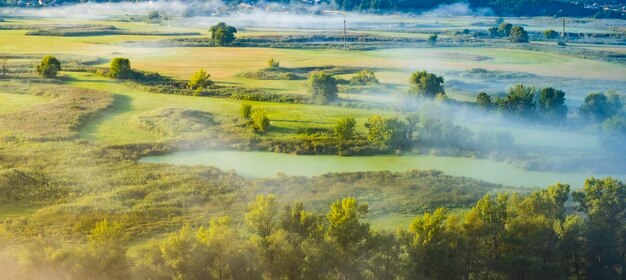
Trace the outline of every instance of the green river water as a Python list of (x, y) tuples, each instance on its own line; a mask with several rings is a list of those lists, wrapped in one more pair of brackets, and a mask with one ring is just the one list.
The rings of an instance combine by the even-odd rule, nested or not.
[(621, 180), (626, 179), (626, 174), (596, 174), (529, 171), (503, 162), (481, 159), (416, 155), (397, 156), (393, 155), (358, 157), (347, 157), (320, 155), (313, 156), (295, 155), (265, 152), (227, 151), (218, 151), (205, 150), (201, 151), (176, 152), (166, 155), (150, 156), (142, 158), (140, 162), (151, 163), (166, 163), (182, 165), (199, 165), (212, 166), (225, 170), (233, 170), (245, 177), (269, 178), (274, 177), (279, 173), (296, 176), (313, 176), (333, 172), (380, 171), (385, 170), (401, 172), (415, 169), (426, 170), (439, 170), (449, 175), (466, 177), (483, 180), (488, 182), (520, 187), (544, 187), (558, 182), (570, 184), (574, 187), (581, 187), (585, 179), (592, 176), (599, 177), (612, 176)]

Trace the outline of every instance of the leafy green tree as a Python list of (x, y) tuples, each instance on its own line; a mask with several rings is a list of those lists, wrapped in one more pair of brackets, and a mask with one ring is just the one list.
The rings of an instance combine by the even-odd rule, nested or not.
[(527, 87), (523, 85), (519, 84), (512, 87), (508, 92), (506, 98), (498, 98), (496, 101), (499, 110), (510, 113), (520, 116), (528, 117), (532, 117), (535, 111), (536, 104), (535, 99), (535, 95), (536, 89), (532, 87)]
[(110, 71), (109, 73), (110, 77), (117, 79), (131, 79), (134, 74), (133, 70), (131, 69), (131, 65), (130, 60), (126, 58), (117, 57), (112, 60), (112, 61), (110, 65)]
[(379, 82), (377, 78), (376, 77), (375, 72), (370, 70), (365, 69), (360, 71), (351, 78), (350, 83), (352, 85), (359, 85), (363, 86), (373, 84), (378, 84)]
[(468, 240), (469, 247), (465, 261), (473, 266), (468, 276), (473, 277), (478, 277), (484, 271), (496, 271), (501, 265), (505, 246), (504, 241), (506, 237), (507, 206), (509, 202), (509, 196), (500, 193), (495, 199), (490, 195), (486, 195), (477, 202), (464, 217), (462, 225)]
[(503, 23), (500, 24), (498, 28), (498, 31), (502, 37), (509, 37), (511, 33), (513, 26), (512, 24), (503, 22)]
[(510, 38), (511, 42), (516, 43), (528, 43), (529, 41), (528, 33), (525, 31), (523, 27), (519, 26), (516, 26), (511, 29), (510, 34)]
[(337, 81), (332, 75), (328, 74), (323, 71), (319, 71), (310, 74), (308, 78), (308, 89), (312, 96), (315, 101), (319, 103), (327, 103), (336, 100), (338, 96)]
[(246, 248), (246, 244), (237, 233), (237, 229), (232, 226), (232, 220), (228, 217), (222, 217), (210, 222), (208, 227), (201, 227), (197, 232), (195, 236), (198, 245), (199, 259), (193, 261), (201, 263), (197, 268), (201, 268), (202, 272), (197, 279), (260, 279), (261, 276), (254, 262), (258, 261), (252, 252)]
[(584, 218), (578, 215), (568, 215), (563, 221), (559, 221), (554, 224), (554, 230), (558, 238), (558, 243), (557, 245), (562, 267), (571, 275), (575, 277), (574, 279), (583, 279), (584, 257), (584, 244), (581, 237), (584, 235), (585, 222)]
[(428, 44), (432, 45), (430, 46), (435, 46), (437, 42), (438, 38), (438, 35), (437, 34), (433, 34), (428, 37)]
[(237, 33), (237, 29), (235, 27), (227, 25), (223, 22), (222, 22), (210, 27), (211, 38), (216, 45), (221, 46), (226, 46), (231, 44), (235, 39), (235, 34)]
[(615, 115), (622, 113), (624, 109), (624, 105), (621, 96), (613, 93), (592, 93), (585, 97), (584, 102), (579, 109), (581, 114), (582, 115), (591, 119), (598, 122), (601, 122)]
[(267, 68), (278, 68), (280, 67), (280, 63), (279, 61), (274, 59), (275, 58), (272, 58), (267, 61)]
[(421, 279), (452, 279), (457, 278), (460, 273), (455, 266), (458, 262), (454, 259), (455, 255), (455, 238), (449, 234), (447, 226), (448, 217), (444, 208), (439, 208), (432, 213), (426, 213), (421, 217), (414, 218), (407, 231), (403, 233), (405, 241), (405, 249), (408, 256), (412, 278)]
[(398, 278), (398, 276), (403, 274), (402, 248), (401, 243), (394, 233), (379, 232), (372, 235), (370, 245), (373, 248), (368, 252), (367, 259), (367, 263), (366, 267), (368, 272), (367, 279), (393, 280)]
[(439, 77), (433, 74), (429, 73), (425, 71), (419, 71), (412, 74), (409, 80), (409, 94), (428, 97), (433, 98), (439, 93), (445, 94), (445, 91), (443, 87), (444, 81), (444, 77)]
[(478, 93), (476, 103), (481, 107), (487, 109), (492, 107), (493, 105), (493, 103), (490, 96), (486, 93), (484, 92)]
[(129, 271), (128, 262), (126, 256), (128, 236), (123, 231), (121, 223), (115, 222), (110, 222), (104, 220), (97, 223), (88, 236), (88, 242), (87, 251), (89, 264), (83, 269), (88, 273), (100, 279), (120, 279), (128, 277)]
[(538, 101), (537, 106), (538, 104), (539, 113), (543, 115), (546, 118), (561, 121), (566, 119), (568, 110), (567, 106), (565, 103), (565, 94), (563, 91), (552, 88), (543, 88), (539, 94)]
[(203, 89), (213, 85), (214, 84), (212, 80), (210, 78), (210, 74), (209, 74), (202, 68), (196, 72), (192, 75), (188, 83), (189, 88), (192, 89)]
[(574, 199), (578, 202), (588, 217), (589, 223), (585, 235), (587, 242), (586, 258), (587, 262), (586, 268), (588, 279), (619, 279), (624, 268), (626, 260), (624, 258), (626, 251), (626, 186), (621, 182), (609, 177), (602, 179), (592, 178), (586, 180), (583, 189), (574, 193)]
[(368, 205), (365, 203), (358, 203), (355, 198), (349, 197), (333, 203), (329, 211), (326, 216), (329, 222), (326, 232), (327, 237), (331, 240), (338, 246), (340, 255), (339, 263), (337, 267), (340, 278), (349, 277), (360, 277), (362, 271), (359, 267), (359, 262), (366, 249), (367, 242), (370, 237), (370, 226), (366, 223), (361, 223), (359, 219), (365, 217), (368, 211)]
[(306, 211), (302, 202), (296, 202), (292, 205), (286, 205), (279, 216), (279, 224), (281, 228), (289, 232), (300, 234), (303, 238), (310, 237), (317, 237), (321, 228), (320, 217), (314, 213)]
[(337, 137), (338, 138), (343, 141), (347, 140), (353, 137), (355, 132), (356, 124), (356, 119), (352, 117), (347, 117), (339, 120), (334, 128), (334, 132)]
[(543, 35), (544, 39), (548, 40), (552, 40), (558, 38), (559, 34), (555, 30), (551, 29), (543, 31)]
[(408, 140), (407, 138), (408, 130), (405, 123), (395, 118), (384, 118), (379, 115), (373, 115), (368, 120), (365, 125), (368, 130), (368, 134), (367, 136), (368, 140), (375, 144), (379, 145), (385, 148), (400, 148), (405, 146)]
[(242, 104), (240, 108), (240, 114), (243, 118), (247, 119), (251, 119), (251, 117), (253, 110), (252, 106), (248, 104)]
[(502, 36), (500, 32), (498, 27), (492, 27), (488, 29), (488, 33), (490, 38), (497, 38)]
[(270, 126), (270, 121), (265, 112), (263, 111), (258, 110), (254, 110), (251, 115), (252, 125), (253, 129), (258, 132), (264, 132), (268, 130)]
[(326, 216), (328, 220), (329, 224), (327, 231), (327, 235), (336, 241), (342, 249), (343, 251), (347, 251), (355, 246), (364, 242), (369, 236), (369, 224), (360, 222), (359, 219), (365, 217), (369, 208), (367, 203), (357, 203), (356, 199), (351, 197), (336, 201), (332, 204), (329, 211)]
[(266, 195), (261, 194), (256, 197), (256, 200), (250, 203), (248, 207), (248, 211), (245, 216), (245, 223), (252, 232), (262, 237), (266, 237), (270, 235), (277, 224), (276, 217), (278, 213), (278, 202), (276, 197), (270, 194)]
[(56, 78), (59, 71), (61, 71), (61, 64), (59, 60), (53, 56), (44, 56), (41, 62), (36, 68), (37, 72), (41, 77), (46, 78)]

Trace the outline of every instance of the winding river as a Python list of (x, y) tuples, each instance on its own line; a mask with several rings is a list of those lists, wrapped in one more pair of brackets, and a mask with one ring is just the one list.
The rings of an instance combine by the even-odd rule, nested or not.
[(467, 177), (482, 180), (493, 183), (503, 184), (520, 187), (544, 187), (559, 182), (570, 184), (574, 187), (580, 187), (586, 178), (593, 176), (599, 177), (612, 176), (621, 180), (626, 180), (626, 174), (619, 175), (529, 171), (503, 162), (481, 159), (427, 156), (423, 155), (347, 157), (319, 155), (313, 156), (295, 155), (265, 152), (223, 151), (204, 150), (198, 151), (175, 152), (171, 154), (145, 157), (140, 160), (145, 163), (165, 163), (181, 165), (201, 165), (212, 166), (225, 170), (233, 170), (245, 177), (268, 178), (274, 177), (279, 173), (296, 176), (313, 176), (333, 172), (380, 171), (385, 170), (401, 172), (415, 169), (428, 170), (439, 170), (449, 175)]

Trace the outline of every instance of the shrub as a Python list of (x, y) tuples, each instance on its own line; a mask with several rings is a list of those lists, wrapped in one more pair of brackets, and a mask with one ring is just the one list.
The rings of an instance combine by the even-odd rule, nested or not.
[(280, 62), (272, 58), (267, 61), (267, 67), (270, 68), (279, 68), (280, 66)]
[(132, 78), (133, 74), (134, 74), (131, 68), (131, 65), (129, 59), (125, 58), (117, 57), (112, 60), (109, 73), (110, 77), (117, 79), (128, 79)]
[(252, 114), (252, 106), (248, 104), (242, 104), (240, 110), (240, 112), (241, 116), (247, 119), (250, 119)]
[(200, 89), (208, 87), (213, 85), (214, 84), (212, 80), (210, 78), (210, 74), (209, 74), (202, 68), (193, 74), (188, 83), (189, 88), (194, 89)]
[(409, 81), (409, 94), (429, 97), (433, 98), (439, 93), (445, 93), (443, 86), (444, 82), (444, 78), (425, 71), (419, 71), (412, 74)]
[(237, 29), (235, 27), (227, 25), (223, 22), (221, 22), (216, 25), (210, 27), (211, 37), (212, 41), (219, 46), (225, 46), (230, 44), (236, 39), (235, 34), (237, 33)]
[(58, 72), (61, 71), (61, 64), (59, 60), (53, 56), (48, 55), (43, 58), (41, 62), (37, 67), (37, 72), (41, 77), (46, 78), (54, 78), (56, 77)]
[(374, 72), (366, 69), (359, 72), (350, 80), (350, 84), (353, 85), (361, 85), (378, 84), (379, 82)]
[(336, 100), (338, 91), (337, 85), (337, 81), (332, 75), (328, 74), (323, 71), (318, 71), (320, 72), (315, 72), (309, 75), (308, 82), (308, 87), (309, 91), (316, 102), (321, 103), (327, 103)]
[(265, 112), (263, 111), (256, 110), (252, 112), (251, 116), (252, 120), (252, 124), (255, 131), (260, 132), (266, 132), (270, 125), (270, 121)]
[(511, 42), (516, 43), (527, 43), (529, 42), (529, 38), (527, 33), (522, 26), (516, 26), (511, 29), (510, 36), (510, 38)]
[(557, 38), (558, 37), (558, 33), (554, 30), (550, 29), (551, 30), (545, 30), (543, 33), (543, 37), (547, 40), (552, 40)]
[(338, 121), (335, 127), (334, 128), (334, 132), (337, 137), (338, 138), (343, 141), (352, 138), (354, 135), (356, 125), (356, 121), (355, 118), (351, 117), (347, 117)]

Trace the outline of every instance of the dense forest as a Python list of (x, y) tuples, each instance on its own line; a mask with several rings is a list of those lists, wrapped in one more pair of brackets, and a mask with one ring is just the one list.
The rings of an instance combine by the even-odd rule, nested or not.
[[(335, 4), (337, 8), (349, 11), (403, 11), (408, 12), (433, 9), (441, 5), (453, 4), (463, 2), (468, 2), (472, 8), (490, 8), (496, 15), (505, 16), (592, 16), (596, 15), (605, 17), (624, 18), (624, 14), (618, 10), (613, 11), (609, 10), (605, 11), (599, 7), (592, 8), (588, 5), (594, 3), (584, 3), (580, 1), (536, 0), (471, 0), (467, 1), (451, 0), (424, 0), (420, 1), (406, 0), (323, 0), (321, 1), (305, 1), (308, 3), (328, 3)], [(39, 1), (9, 0), (1, 0), (0, 5), (12, 6), (16, 5), (23, 6), (39, 6)], [(54, 1), (42, 1), (55, 5), (67, 3), (77, 3), (85, 1), (73, 0), (56, 0)], [(224, 0), (225, 3), (234, 5), (242, 3), (251, 4), (255, 4), (255, 1), (237, 0)], [(613, 1), (602, 1), (608, 5), (617, 5), (624, 4), (624, 1), (618, 0)], [(265, 2), (293, 3), (289, 0), (269, 0)], [(92, 2), (125, 2), (123, 1), (89, 1)]]

